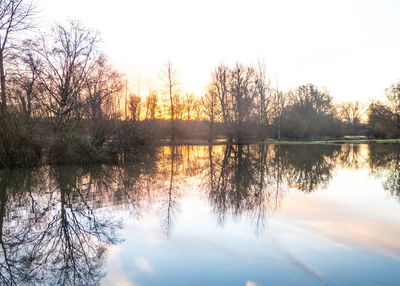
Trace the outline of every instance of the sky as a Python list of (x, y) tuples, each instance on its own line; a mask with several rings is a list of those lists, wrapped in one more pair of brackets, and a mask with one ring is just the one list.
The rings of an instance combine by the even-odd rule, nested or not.
[(238, 61), (247, 64), (256, 64), (259, 59), (265, 61), (272, 84), (284, 90), (294, 88), (302, 84), (311, 83), (328, 89), (336, 102), (354, 100), (367, 101), (372, 98), (384, 99), (384, 89), (400, 78), (400, 1), (396, 0), (256, 0), (237, 1), (233, 0), (204, 0), (200, 1), (176, 0), (115, 0), (111, 1), (97, 0), (36, 0), (40, 11), (39, 17), (42, 27), (67, 19), (81, 20), (88, 28), (97, 30), (101, 33), (104, 50), (118, 70), (126, 74), (134, 91), (140, 90), (143, 97), (146, 90), (160, 88), (160, 76), (167, 61), (171, 59), (179, 72), (183, 90), (199, 95), (203, 94), (214, 68), (221, 62), (231, 65)]

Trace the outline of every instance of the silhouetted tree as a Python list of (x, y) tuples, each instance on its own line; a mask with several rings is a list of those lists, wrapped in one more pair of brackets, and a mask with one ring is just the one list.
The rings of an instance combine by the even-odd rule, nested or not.
[(270, 113), (273, 107), (272, 105), (273, 101), (273, 95), (272, 91), (270, 87), (270, 81), (267, 79), (265, 63), (260, 61), (258, 63), (258, 68), (256, 72), (255, 78), (255, 84), (257, 95), (256, 101), (257, 113), (257, 122), (260, 130), (258, 135), (261, 140), (266, 139), (266, 129), (268, 125)]
[(158, 105), (158, 97), (156, 92), (154, 91), (150, 93), (149, 94), (145, 100), (146, 113), (145, 114), (145, 119), (149, 119), (154, 120), (156, 117), (156, 113)]
[(397, 127), (395, 116), (389, 107), (379, 102), (373, 102), (369, 105), (368, 112), (368, 135), (378, 138), (393, 138), (397, 137), (398, 132)]
[(98, 59), (88, 77), (84, 87), (85, 88), (80, 91), (87, 94), (86, 116), (90, 119), (90, 125), (92, 145), (96, 148), (100, 148), (107, 139), (111, 136), (113, 127), (111, 125), (109, 119), (113, 118), (115, 99), (119, 94), (123, 88), (122, 77), (108, 62), (104, 56), (98, 57)]
[(194, 93), (185, 93), (184, 99), (185, 115), (186, 113), (185, 119), (190, 120), (192, 119), (192, 114), (194, 107), (195, 102), (195, 98), (193, 94)]
[(203, 98), (202, 96), (202, 101), (201, 101), (205, 118), (208, 120), (209, 124), (208, 140), (210, 143), (213, 139), (213, 134), (214, 122), (217, 120), (220, 113), (217, 103), (217, 93), (215, 89), (215, 86), (210, 85), (207, 92)]
[(396, 82), (398, 83), (393, 84), (390, 88), (386, 90), (386, 94), (388, 102), (389, 102), (389, 106), (393, 114), (393, 120), (395, 121), (396, 129), (396, 135), (394, 136), (399, 137), (400, 135), (400, 82)]
[(355, 102), (343, 102), (337, 106), (339, 118), (344, 122), (348, 124), (356, 124), (360, 123), (362, 115), (363, 115), (363, 105), (362, 103), (358, 101), (353, 101)]
[(100, 54), (98, 49), (99, 35), (85, 28), (78, 22), (70, 22), (66, 25), (57, 25), (48, 37), (43, 36), (31, 45), (40, 62), (39, 82), (43, 90), (40, 99), (41, 103), (55, 119), (54, 126), (56, 133), (64, 136), (69, 128), (67, 121), (72, 118), (79, 119), (84, 116), (84, 107), (87, 102), (87, 94), (83, 92), (90, 77), (93, 70), (97, 67)]
[(176, 69), (171, 60), (168, 60), (164, 70), (163, 71), (162, 78), (164, 83), (164, 87), (166, 90), (169, 97), (170, 104), (169, 108), (171, 121), (171, 136), (173, 142), (175, 139), (175, 122), (174, 124), (175, 116), (175, 111), (176, 105), (175, 107), (176, 100), (176, 96), (179, 85), (178, 77)]
[(254, 101), (256, 95), (255, 86), (255, 71), (253, 67), (249, 66), (245, 66), (241, 64), (237, 63), (230, 73), (230, 93), (232, 98), (233, 120), (234, 118), (235, 134), (237, 139), (240, 140), (243, 138), (245, 130), (244, 129), (244, 123), (250, 119), (251, 111), (253, 107)]
[(333, 110), (332, 99), (327, 91), (320, 90), (311, 84), (301, 86), (291, 93), (290, 104), (284, 109), (282, 117), (282, 132), (284, 136), (291, 138), (316, 138), (326, 136), (335, 137), (340, 135), (339, 122), (335, 119)]
[(219, 64), (221, 65), (217, 66), (211, 75), (211, 80), (209, 86), (209, 91), (212, 91), (214, 97), (215, 95), (218, 100), (217, 110), (221, 110), (220, 111), (222, 117), (222, 121), (228, 130), (227, 129), (228, 137), (231, 139), (233, 135), (231, 131), (229, 130), (231, 126), (230, 126), (233, 121), (232, 110), (232, 101), (230, 97), (229, 91), (230, 77), (230, 72), (229, 67), (224, 64)]
[(32, 18), (35, 12), (32, 2), (24, 0), (4, 0), (0, 2), (0, 77), (1, 99), (1, 104), (2, 110), (5, 110), (7, 103), (6, 69), (6, 60), (9, 55), (7, 52), (15, 47), (12, 42), (17, 36), (17, 35), (33, 26)]
[(129, 97), (128, 103), (128, 107), (130, 115), (131, 120), (135, 122), (140, 120), (141, 106), (141, 97), (134, 94), (130, 94)]

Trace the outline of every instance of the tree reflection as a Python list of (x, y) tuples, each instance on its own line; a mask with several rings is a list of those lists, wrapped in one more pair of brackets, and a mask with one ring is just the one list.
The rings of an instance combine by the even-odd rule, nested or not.
[(166, 193), (161, 196), (161, 208), (160, 212), (161, 220), (161, 226), (165, 235), (169, 236), (174, 223), (174, 221), (176, 214), (179, 209), (179, 200), (178, 202), (179, 194), (176, 188), (174, 180), (177, 170), (182, 163), (182, 157), (177, 154), (177, 146), (170, 146), (170, 159), (169, 180)]
[[(265, 230), (269, 217), (279, 210), (283, 198), (291, 188), (307, 193), (326, 187), (333, 176), (336, 165), (347, 168), (365, 167), (366, 147), (353, 146), (315, 145), (298, 146), (282, 145), (274, 146), (262, 145), (164, 146), (157, 155), (146, 163), (121, 166), (96, 165), (87, 168), (68, 166), (43, 167), (37, 170), (0, 170), (0, 285), (98, 285), (103, 277), (107, 246), (120, 242), (117, 233), (122, 223), (111, 216), (114, 210), (123, 210), (139, 220), (147, 206), (154, 207), (160, 220), (162, 231), (169, 236), (176, 220), (182, 195), (201, 180), (205, 194), (217, 218), (218, 224), (222, 225), (230, 218), (237, 219), (246, 218), (251, 221), (257, 234)], [(396, 145), (379, 145), (370, 145), (369, 164), (372, 173), (384, 179), (384, 187), (394, 195), (400, 197), (400, 148)]]
[[(36, 216), (36, 212), (35, 202), (32, 198), (32, 190), (36, 185), (38, 176), (31, 170), (0, 170), (0, 242), (1, 246), (0, 269), (0, 285), (23, 285), (32, 278), (34, 274), (28, 269), (26, 269), (26, 260), (24, 243), (28, 241), (27, 236), (32, 229), (33, 224), (39, 219), (41, 215)], [(27, 206), (25, 211), (20, 211), (17, 207), (23, 205)]]
[[(64, 167), (54, 167), (41, 174), (41, 189), (34, 192), (30, 192), (33, 185), (28, 183), (30, 187), (28, 191), (19, 185), (11, 189), (18, 189), (18, 193), (8, 197), (11, 190), (8, 180), (1, 180), (0, 233), (3, 252), (3, 260), (1, 264), (1, 279), (3, 285), (98, 285), (104, 274), (103, 269), (107, 245), (119, 242), (116, 232), (120, 227), (120, 223), (97, 213), (93, 205), (93, 190), (90, 183), (90, 174), (84, 172), (82, 168)], [(21, 217), (13, 218), (12, 222), (17, 225), (4, 224), (5, 219), (14, 211), (6, 209), (7, 203), (11, 198), (18, 208), (15, 212), (19, 213)], [(25, 176), (25, 181), (29, 179), (29, 176)]]
[(97, 215), (88, 200), (91, 189), (86, 186), (86, 177), (79, 173), (80, 169), (57, 167), (50, 170), (50, 177), (54, 180), (56, 189), (49, 196), (58, 197), (57, 201), (51, 201), (50, 211), (54, 214), (45, 228), (33, 233), (32, 239), (34, 243), (30, 253), (32, 261), (31, 265), (38, 278), (52, 285), (97, 285), (104, 274), (102, 268), (105, 257), (106, 244), (117, 243), (116, 230), (120, 227), (119, 223), (107, 218)]
[(209, 199), (218, 218), (218, 223), (222, 225), (225, 221), (228, 214), (238, 218), (244, 212), (248, 213), (255, 223), (257, 232), (264, 228), (267, 214), (271, 209), (271, 205), (277, 205), (278, 203), (271, 204), (272, 199), (270, 185), (267, 167), (267, 147), (263, 145), (253, 148), (249, 146), (239, 145), (236, 146), (230, 145), (224, 149), (223, 157), (216, 156), (213, 151), (213, 146), (209, 146), (209, 169), (206, 175), (208, 177), (206, 187)]
[(365, 151), (367, 147), (368, 146), (357, 144), (345, 144), (344, 146), (343, 144), (338, 157), (338, 162), (342, 168), (346, 168), (350, 169), (357, 170), (365, 166), (366, 159), (363, 151)]
[(290, 145), (279, 145), (275, 147), (281, 154), (285, 166), (286, 176), (289, 187), (293, 187), (304, 192), (311, 192), (319, 188), (325, 188), (327, 184), (332, 178), (332, 172), (336, 164), (335, 159), (340, 151), (340, 146), (332, 145), (302, 145), (298, 146)]
[(229, 145), (224, 148), (222, 157), (213, 151), (214, 146), (209, 146), (209, 165), (206, 174), (206, 188), (208, 197), (217, 216), (219, 224), (224, 224), (227, 216), (239, 217), (245, 212), (254, 223), (257, 233), (264, 230), (268, 216), (278, 210), (285, 190), (290, 187), (306, 192), (310, 192), (325, 186), (332, 177), (332, 171), (335, 165), (335, 158), (338, 148), (334, 146), (311, 146), (302, 147), (294, 146), (279, 146), (255, 145)]
[(400, 199), (400, 146), (397, 144), (378, 144), (370, 146), (370, 154), (369, 159), (370, 169), (371, 173), (375, 175), (384, 179), (383, 187), (393, 195)]

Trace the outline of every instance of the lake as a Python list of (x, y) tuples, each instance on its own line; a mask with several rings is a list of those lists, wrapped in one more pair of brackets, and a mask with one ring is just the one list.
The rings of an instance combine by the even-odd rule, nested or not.
[(400, 146), (395, 144), (373, 144), (369, 145), (306, 145), (174, 146), (160, 147), (143, 162), (127, 166), (97, 165), (88, 167), (72, 166), (47, 166), (26, 170), (0, 170), (0, 285), (240, 285), (245, 286), (278, 285), (400, 285)]

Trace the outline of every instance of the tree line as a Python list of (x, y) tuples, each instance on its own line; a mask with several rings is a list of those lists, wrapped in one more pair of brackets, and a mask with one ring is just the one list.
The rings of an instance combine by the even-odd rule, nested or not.
[[(270, 138), (283, 139), (324, 139), (341, 138), (347, 135), (374, 138), (400, 138), (400, 82), (394, 84), (386, 90), (386, 102), (381, 102), (373, 100), (368, 104), (357, 101), (349, 101), (334, 103), (333, 99), (328, 90), (309, 83), (287, 91), (280, 90), (272, 85), (264, 63), (259, 61), (256, 66), (239, 63), (229, 66), (223, 63), (218, 65), (212, 73), (205, 94), (200, 97), (196, 97), (192, 94), (182, 94), (179, 88), (179, 81), (175, 66), (169, 60), (163, 73), (164, 85), (164, 90), (151, 92), (145, 99), (143, 103), (138, 98), (135, 110), (142, 108), (143, 112), (138, 112), (135, 121), (145, 121), (161, 119), (170, 119), (171, 125), (170, 138), (185, 137), (185, 126), (176, 127), (176, 122), (194, 120), (208, 122), (197, 131), (210, 141), (220, 138), (230, 139), (230, 141), (245, 142)], [(186, 128), (195, 128), (188, 123)]]
[[(47, 32), (38, 32), (35, 21), (36, 9), (33, 3), (26, 0), (0, 0), (0, 146), (0, 167), (25, 166), (35, 165), (44, 158), (47, 163), (56, 164), (63, 163), (120, 162), (135, 159), (144, 152), (137, 152), (159, 139), (169, 138), (173, 141), (178, 137), (207, 139), (211, 141), (222, 138), (239, 142), (271, 138), (284, 139), (311, 139), (340, 137), (344, 135), (364, 135), (386, 138), (400, 137), (400, 83), (396, 83), (387, 90), (387, 103), (373, 102), (367, 108), (358, 102), (334, 104), (328, 91), (309, 83), (289, 91), (283, 91), (272, 85), (264, 64), (260, 62), (255, 66), (238, 63), (232, 66), (220, 64), (213, 71), (205, 94), (200, 97), (181, 91), (179, 78), (175, 65), (169, 60), (162, 72), (162, 87), (158, 90), (151, 90), (145, 98), (129, 90), (126, 77), (115, 68), (101, 49), (100, 34), (83, 26), (80, 22), (72, 21), (56, 24)], [(367, 115), (368, 123), (362, 122)]]
[[(101, 50), (99, 33), (86, 28), (76, 20), (54, 25), (49, 32), (39, 33), (35, 30), (35, 23), (33, 18), (36, 14), (36, 8), (32, 3), (24, 0), (9, 0), (0, 2), (0, 36), (1, 40), (0, 53), (1, 94), (0, 111), (0, 167), (28, 166), (37, 164), (41, 158), (46, 157), (48, 163), (118, 162), (122, 161), (120, 153), (128, 153), (122, 160), (126, 160), (131, 152), (146, 144), (132, 127), (121, 120), (123, 115), (121, 98), (126, 97), (127, 83), (123, 75), (115, 69)], [(130, 111), (133, 113), (134, 100), (132, 96)]]

